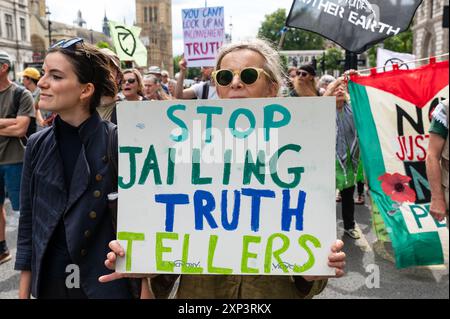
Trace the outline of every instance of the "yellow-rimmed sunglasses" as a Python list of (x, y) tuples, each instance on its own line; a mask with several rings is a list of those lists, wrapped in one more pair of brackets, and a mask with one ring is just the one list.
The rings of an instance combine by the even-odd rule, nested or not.
[(243, 83), (247, 85), (251, 85), (255, 83), (259, 78), (262, 73), (266, 75), (270, 80), (272, 78), (264, 69), (252, 67), (248, 67), (238, 71), (238, 70), (232, 71), (234, 70), (224, 69), (219, 70), (212, 72), (212, 76), (214, 80), (219, 86), (223, 87), (227, 87), (233, 82), (234, 76), (238, 75)]

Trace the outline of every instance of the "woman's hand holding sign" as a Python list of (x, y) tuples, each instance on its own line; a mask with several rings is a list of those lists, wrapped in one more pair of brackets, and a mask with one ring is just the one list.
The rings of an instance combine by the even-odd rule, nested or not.
[[(109, 247), (111, 250), (111, 252), (107, 254), (107, 258), (105, 261), (105, 266), (111, 270), (115, 270), (117, 258), (125, 258), (125, 252), (119, 242), (115, 240), (110, 242)], [(102, 283), (105, 283), (124, 278), (152, 278), (158, 275), (138, 274), (134, 274), (114, 272), (110, 274), (99, 277), (99, 281)]]
[(331, 277), (311, 276), (303, 276), (304, 280), (310, 281), (321, 280), (331, 278), (337, 278), (344, 277), (345, 273), (344, 269), (346, 264), (345, 259), (346, 261), (346, 254), (342, 250), (345, 244), (341, 240), (337, 240), (331, 248), (332, 253), (328, 256), (328, 266), (331, 268), (335, 268), (336, 275)]
[[(331, 268), (335, 268), (335, 276), (326, 277), (318, 276), (303, 276), (304, 279), (310, 282), (317, 280), (321, 280), (331, 278), (338, 278), (343, 277), (345, 273), (344, 269), (346, 264), (346, 254), (342, 251), (344, 244), (341, 240), (337, 240), (331, 248), (332, 253), (328, 257), (328, 266)], [(111, 270), (115, 270), (117, 258), (124, 258), (126, 253), (118, 241), (111, 241), (109, 245), (111, 252), (107, 254), (107, 258), (105, 261), (105, 266)], [(105, 283), (124, 278), (153, 278), (159, 275), (134, 274), (114, 272), (108, 275), (101, 276), (99, 279), (100, 282)]]

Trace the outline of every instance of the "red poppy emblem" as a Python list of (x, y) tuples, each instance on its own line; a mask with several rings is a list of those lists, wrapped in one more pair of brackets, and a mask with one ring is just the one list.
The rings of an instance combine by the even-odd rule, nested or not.
[(393, 174), (394, 175), (387, 173), (378, 179), (382, 182), (381, 186), (385, 194), (389, 196), (392, 200), (400, 203), (409, 202), (416, 202), (416, 194), (414, 190), (410, 188), (408, 184), (411, 180), (411, 178), (397, 173)]

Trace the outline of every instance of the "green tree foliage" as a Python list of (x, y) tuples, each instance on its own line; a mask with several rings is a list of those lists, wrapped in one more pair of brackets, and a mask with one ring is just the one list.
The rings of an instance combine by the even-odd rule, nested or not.
[[(410, 28), (407, 31), (403, 32), (396, 36), (388, 38), (384, 42), (384, 49), (402, 53), (413, 53), (413, 33)], [(369, 58), (369, 62), (371, 67), (376, 67), (376, 56), (377, 48), (381, 46), (378, 44), (371, 48), (368, 52)]]
[(344, 68), (340, 62), (340, 61), (344, 59), (344, 56), (342, 50), (338, 48), (330, 48), (325, 51), (325, 56), (319, 59), (318, 65), (318, 69), (322, 69), (322, 62), (325, 58), (325, 70), (326, 72), (330, 72), (334, 70), (338, 70), (342, 73)]
[(286, 56), (282, 55), (280, 56), (281, 62), (281, 63), (283, 70), (287, 70), (288, 68), (288, 58)]
[[(196, 77), (201, 77), (201, 68), (188, 68), (188, 71), (186, 75), (186, 79), (193, 79)], [(174, 73), (175, 74), (181, 71), (180, 70), (179, 63), (182, 58), (182, 56), (180, 55), (173, 57)]]
[(181, 55), (177, 55), (179, 56), (175, 56), (173, 59), (174, 74), (178, 73), (180, 70), (179, 63), (182, 57)]
[(97, 43), (96, 46), (101, 49), (104, 48), (112, 49), (111, 48), (111, 46), (109, 45), (110, 44), (104, 41), (101, 41)]
[[(310, 32), (298, 29), (291, 28), (287, 32), (284, 40), (284, 44), (281, 50), (319, 50), (324, 48), (324, 38), (320, 36)], [(278, 45), (281, 38), (281, 31), (285, 25), (287, 17), (286, 10), (284, 9), (279, 9), (271, 14), (265, 16), (265, 18), (258, 32), (258, 37), (269, 40)]]

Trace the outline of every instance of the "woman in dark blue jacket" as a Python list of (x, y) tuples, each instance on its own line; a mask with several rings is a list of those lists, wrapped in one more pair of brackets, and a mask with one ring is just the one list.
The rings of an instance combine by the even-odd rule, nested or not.
[(21, 211), (15, 269), (21, 271), (19, 298), (29, 298), (31, 293), (36, 298), (80, 299), (87, 298), (131, 298), (128, 282), (123, 280), (107, 284), (99, 283), (97, 277), (111, 272), (104, 266), (104, 256), (108, 251), (108, 244), (115, 236), (111, 213), (108, 209), (107, 195), (116, 190), (115, 175), (108, 151), (110, 138), (117, 141), (115, 126), (101, 120), (96, 110), (103, 95), (116, 96), (117, 87), (108, 65), (108, 57), (92, 46), (78, 38), (57, 43), (49, 51), (43, 67), (45, 74), (38, 83), (41, 90), (39, 108), (57, 114), (54, 125), (32, 136), (28, 142), (23, 169), (21, 196)]

